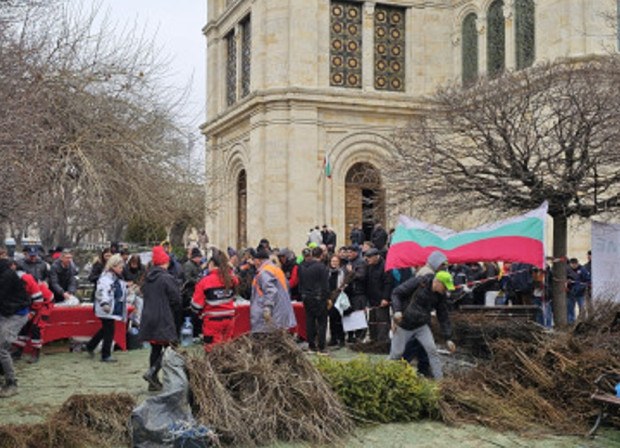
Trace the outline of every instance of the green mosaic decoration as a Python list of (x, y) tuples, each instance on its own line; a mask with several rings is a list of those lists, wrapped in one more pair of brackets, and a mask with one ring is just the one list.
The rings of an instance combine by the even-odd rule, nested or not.
[(405, 91), (405, 9), (383, 5), (376, 5), (374, 16), (375, 45), (374, 52), (374, 61), (375, 65), (374, 84), (376, 90), (399, 91)]
[(516, 0), (515, 5), (515, 19), (516, 61), (516, 66), (517, 70), (523, 69), (533, 65), (535, 58), (535, 5), (533, 0)]
[(495, 0), (489, 7), (487, 14), (487, 73), (490, 78), (496, 78), (502, 74), (505, 68), (505, 19), (503, 10), (504, 6), (503, 0)]
[(478, 77), (478, 36), (476, 24), (477, 18), (476, 13), (470, 13), (464, 18), (462, 26), (462, 82), (464, 86), (470, 86), (475, 83)]
[(342, 1), (332, 1), (330, 6), (331, 10), (330, 19), (330, 86), (353, 88), (362, 88), (362, 4)]

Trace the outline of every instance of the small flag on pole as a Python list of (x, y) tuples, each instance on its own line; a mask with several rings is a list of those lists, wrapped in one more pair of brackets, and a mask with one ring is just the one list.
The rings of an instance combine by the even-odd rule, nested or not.
[(325, 176), (329, 179), (333, 178), (332, 177), (332, 171), (330, 162), (328, 154), (328, 150), (325, 151), (324, 162), (323, 160), (324, 164)]

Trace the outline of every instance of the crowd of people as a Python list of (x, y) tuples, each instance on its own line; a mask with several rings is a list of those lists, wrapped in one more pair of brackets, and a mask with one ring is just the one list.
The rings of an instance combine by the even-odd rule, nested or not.
[[(158, 377), (164, 348), (178, 343), (182, 322), (188, 318), (193, 321), (194, 337), (201, 336), (207, 355), (214, 345), (233, 338), (237, 301), (249, 301), (251, 331), (254, 335), (295, 328), (297, 324), (292, 302), (301, 302), (305, 311), (308, 351), (326, 355), (330, 346), (337, 348), (356, 343), (385, 343), (391, 345), (389, 359), (418, 360), (418, 370), (429, 377), (441, 378), (443, 373), (434, 338), (430, 329), (431, 313), (436, 313), (447, 349), (454, 351), (449, 311), (463, 304), (488, 304), (489, 293), (496, 304), (535, 305), (538, 311), (536, 318), (539, 323), (550, 327), (552, 323), (550, 303), (554, 284), (550, 258), (545, 270), (518, 263), (484, 263), (450, 264), (441, 251), (432, 252), (423, 267), (385, 270), (385, 259), (391, 235), (378, 224), (371, 230), (369, 240), (361, 226), (355, 223), (349, 236), (350, 244), (338, 247), (336, 233), (327, 226), (310, 228), (307, 243), (298, 256), (291, 248), (273, 248), (268, 240), (262, 238), (257, 247), (237, 251), (230, 247), (224, 250), (192, 244), (181, 261), (174, 255), (169, 240), (153, 247), (148, 265), (144, 266), (140, 256), (114, 243), (102, 250), (92, 264), (87, 279), (94, 286), (90, 298), (102, 326), (84, 347), (92, 358), (101, 345), (101, 362), (117, 362), (112, 355), (115, 321), (127, 321), (130, 301), (133, 306), (132, 321), (138, 328), (138, 339), (150, 343), (149, 369), (142, 375), (150, 391), (162, 390), (162, 384)], [(12, 360), (28, 353), (30, 362), (38, 361), (47, 319), (54, 304), (72, 302), (77, 290), (77, 272), (71, 249), (58, 250), (47, 263), (42, 259), (37, 249), (30, 247), (19, 264), (0, 251), (0, 368), (7, 382), (0, 390), (0, 398), (15, 395), (17, 388)], [(570, 259), (567, 265), (567, 314), (569, 323), (575, 319), (575, 306), (582, 312), (588, 294), (591, 270), (590, 261), (582, 267), (576, 259)], [(368, 325), (345, 333), (345, 319), (360, 311), (364, 313)]]

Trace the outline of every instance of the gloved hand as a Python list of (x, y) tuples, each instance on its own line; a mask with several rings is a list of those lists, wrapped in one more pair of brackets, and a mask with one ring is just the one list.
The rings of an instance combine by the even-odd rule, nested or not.
[(272, 319), (271, 310), (269, 309), (265, 309), (263, 312), (263, 317), (266, 323), (269, 324), (271, 323)]
[(454, 342), (450, 340), (447, 340), (446, 342), (446, 346), (448, 349), (452, 354), (455, 353), (456, 349), (456, 346)]
[(393, 318), (395, 324), (399, 324), (402, 322), (403, 318), (402, 312), (395, 312)]
[(101, 306), (101, 309), (107, 314), (109, 314), (111, 311), (111, 306), (109, 304), (105, 304)]

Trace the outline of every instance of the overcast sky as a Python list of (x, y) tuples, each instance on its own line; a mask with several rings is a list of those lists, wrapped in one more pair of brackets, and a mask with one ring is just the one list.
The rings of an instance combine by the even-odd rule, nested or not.
[[(192, 123), (196, 128), (196, 134), (198, 134), (197, 126), (204, 122), (205, 116), (206, 64), (206, 40), (201, 30), (206, 24), (207, 0), (97, 0), (101, 5), (101, 14), (108, 14), (111, 22), (122, 28), (124, 24), (131, 26), (135, 23), (138, 29), (145, 29), (146, 35), (151, 34), (155, 36), (157, 46), (162, 49), (163, 53), (174, 59), (172, 72), (175, 83), (180, 88), (186, 87), (191, 77), (191, 95), (188, 106), (189, 110), (187, 115), (194, 118)], [(91, 4), (91, 0), (72, 0), (84, 4)]]

